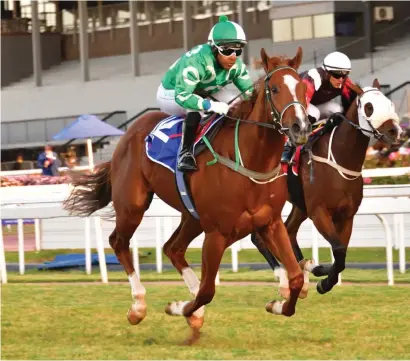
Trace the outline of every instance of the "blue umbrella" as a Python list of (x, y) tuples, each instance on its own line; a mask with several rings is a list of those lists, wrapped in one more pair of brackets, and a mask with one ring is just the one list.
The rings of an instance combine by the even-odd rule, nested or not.
[(123, 131), (102, 121), (94, 115), (81, 115), (77, 120), (52, 137), (53, 140), (62, 140), (80, 138), (89, 138), (107, 136), (120, 136), (124, 134)]
[(53, 140), (65, 140), (79, 138), (87, 138), (87, 147), (89, 159), (89, 163), (91, 170), (94, 166), (93, 156), (92, 149), (92, 143), (91, 138), (95, 137), (112, 136), (120, 136), (125, 133), (121, 130), (104, 122), (94, 115), (81, 115), (77, 120), (52, 137)]

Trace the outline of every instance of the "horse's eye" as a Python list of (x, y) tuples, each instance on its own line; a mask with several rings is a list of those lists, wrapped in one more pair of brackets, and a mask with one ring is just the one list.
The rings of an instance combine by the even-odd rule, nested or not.
[(274, 87), (273, 85), (271, 89), (272, 93), (274, 93), (274, 94), (279, 92), (279, 90), (274, 84)]

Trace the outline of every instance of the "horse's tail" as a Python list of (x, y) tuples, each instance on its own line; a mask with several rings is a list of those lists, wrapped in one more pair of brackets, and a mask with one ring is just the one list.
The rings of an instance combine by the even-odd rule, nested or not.
[(96, 211), (103, 208), (109, 204), (112, 200), (111, 191), (112, 187), (111, 186), (110, 174), (111, 170), (111, 161), (100, 164), (97, 166), (95, 171), (91, 174), (87, 174), (76, 172), (70, 172), (71, 182), (74, 188), (68, 198), (63, 203), (63, 207), (73, 215), (80, 216), (80, 217), (89, 216)]

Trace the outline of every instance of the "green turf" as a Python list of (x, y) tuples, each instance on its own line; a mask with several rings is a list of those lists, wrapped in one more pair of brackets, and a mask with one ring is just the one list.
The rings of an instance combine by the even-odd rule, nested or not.
[(189, 348), (177, 345), (188, 335), (188, 326), (183, 318), (166, 316), (163, 311), (167, 301), (190, 299), (186, 288), (179, 286), (147, 285), (148, 315), (139, 326), (129, 326), (125, 316), (131, 302), (129, 285), (25, 285), (9, 284), (2, 287), (2, 359), (41, 359), (45, 360), (114, 359), (253, 359), (391, 359), (401, 360), (410, 358), (410, 309), (407, 304), (410, 297), (410, 287), (341, 286), (324, 296), (311, 292), (307, 299), (298, 301), (296, 314), (290, 318), (268, 314), (263, 306), (274, 297), (270, 286), (220, 286), (212, 303), (206, 307), (204, 328), (200, 343)]
[[(382, 263), (386, 263), (386, 249), (381, 248), (349, 248), (347, 254), (347, 262), (357, 262), (370, 263), (368, 262)], [(53, 260), (57, 254), (84, 253), (84, 249), (62, 249), (56, 250), (29, 251), (25, 252), (25, 263), (38, 263)], [(238, 255), (240, 263), (245, 263), (266, 262), (262, 255), (255, 249), (240, 250)], [(156, 263), (155, 248), (139, 248), (140, 259), (140, 263)], [(201, 263), (201, 249), (188, 249), (186, 259), (191, 263)], [(319, 248), (319, 258), (321, 262), (331, 262), (330, 248)], [(10, 251), (6, 251), (6, 262), (18, 262), (18, 252)], [(223, 257), (222, 263), (231, 263), (231, 251), (227, 250)], [(302, 250), (306, 259), (311, 257), (311, 248)], [(393, 260), (398, 263), (398, 251), (393, 250)], [(170, 264), (169, 258), (163, 254), (163, 263)], [(104, 251), (108, 254), (113, 254), (113, 250), (109, 248)], [(95, 248), (92, 252), (96, 252)]]
[[(8, 272), (8, 280), (10, 283), (41, 282), (101, 282), (101, 277), (98, 268), (93, 268), (92, 274), (88, 275), (83, 271), (76, 270), (64, 271), (47, 271), (27, 270), (26, 275), (21, 275), (16, 272)], [(220, 269), (220, 281), (254, 281), (277, 282), (271, 270), (258, 270), (240, 269), (236, 274), (229, 269)], [(342, 281), (351, 282), (376, 282), (387, 283), (387, 274), (386, 270), (375, 270), (347, 269), (342, 272)], [(141, 271), (141, 277), (142, 281), (181, 281), (181, 276), (173, 269), (158, 273), (151, 271)], [(108, 271), (108, 277), (109, 281), (128, 281), (125, 272), (115, 271)], [(402, 274), (398, 271), (394, 271), (394, 278), (396, 283), (410, 283), (410, 277), (409, 272)], [(309, 280), (316, 281), (319, 279), (311, 275)], [(200, 269), (194, 269), (198, 276), (200, 279)]]

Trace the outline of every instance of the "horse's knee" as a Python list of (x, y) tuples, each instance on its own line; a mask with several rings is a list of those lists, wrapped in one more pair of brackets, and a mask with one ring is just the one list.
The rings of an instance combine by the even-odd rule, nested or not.
[(209, 304), (212, 300), (215, 294), (215, 287), (213, 287), (208, 290), (200, 290), (198, 293), (197, 297), (197, 301), (198, 301), (203, 305)]
[(111, 248), (115, 250), (116, 247), (118, 242), (117, 241), (117, 234), (116, 230), (114, 230), (109, 237), (109, 243), (111, 247)]

